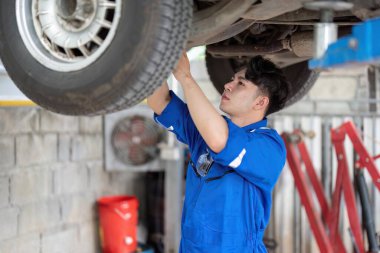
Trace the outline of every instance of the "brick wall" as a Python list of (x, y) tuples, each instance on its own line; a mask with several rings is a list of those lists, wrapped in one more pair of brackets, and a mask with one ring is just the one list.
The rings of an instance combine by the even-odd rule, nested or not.
[(96, 199), (103, 195), (116, 194), (131, 194), (143, 196), (141, 189), (143, 174), (128, 172), (105, 172), (103, 164), (103, 117), (72, 117), (59, 115), (34, 107), (28, 108), (0, 108), (0, 253), (76, 253), (89, 253), (100, 252), (98, 239)]

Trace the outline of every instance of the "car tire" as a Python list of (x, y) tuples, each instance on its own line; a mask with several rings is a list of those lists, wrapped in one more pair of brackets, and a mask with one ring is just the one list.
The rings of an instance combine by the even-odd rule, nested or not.
[[(31, 48), (26, 43), (21, 30), (15, 2), (33, 2), (26, 0), (1, 0), (0, 5), (0, 57), (9, 75), (21, 91), (34, 102), (43, 107), (54, 112), (71, 115), (97, 115), (116, 111), (130, 107), (140, 102), (154, 91), (169, 75), (179, 58), (187, 40), (192, 20), (192, 0), (166, 0), (152, 1), (148, 0), (130, 1), (120, 1), (120, 13), (117, 27), (113, 36), (112, 40), (104, 51), (94, 62), (82, 68), (69, 71), (60, 71), (58, 66), (55, 70), (47, 64), (43, 64), (35, 54), (31, 53)], [(35, 41), (35, 47), (45, 54), (47, 50), (42, 47), (40, 41)], [(38, 35), (38, 31), (31, 31), (31, 35)], [(102, 2), (112, 3), (119, 0), (110, 0)], [(59, 67), (60, 62), (56, 60)]]
[[(290, 92), (286, 102), (285, 107), (289, 106), (300, 100), (303, 96), (307, 94), (314, 84), (319, 75), (316, 71), (309, 70), (307, 60), (281, 69), (289, 82), (290, 88)], [(241, 64), (237, 64), (233, 59), (216, 58), (207, 53), (206, 54), (206, 67), (211, 81), (218, 92), (222, 94), (224, 90), (224, 84), (226, 84), (237, 71), (241, 66)]]

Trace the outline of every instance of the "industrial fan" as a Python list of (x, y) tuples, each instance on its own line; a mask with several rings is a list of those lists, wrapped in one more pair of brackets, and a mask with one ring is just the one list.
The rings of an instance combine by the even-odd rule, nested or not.
[(160, 169), (160, 150), (158, 144), (163, 141), (164, 141), (165, 133), (152, 119), (152, 111), (145, 105), (139, 105), (130, 109), (105, 116), (105, 140), (106, 170), (122, 170), (145, 171), (155, 171)]

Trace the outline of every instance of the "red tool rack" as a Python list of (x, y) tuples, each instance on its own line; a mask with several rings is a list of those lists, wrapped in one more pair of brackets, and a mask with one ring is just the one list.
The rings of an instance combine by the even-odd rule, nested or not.
[[(355, 172), (362, 172), (366, 168), (376, 187), (380, 192), (380, 174), (375, 165), (374, 160), (380, 157), (380, 155), (373, 157), (369, 154), (364, 145), (355, 126), (352, 122), (346, 122), (339, 127), (331, 130), (331, 140), (335, 148), (338, 164), (335, 187), (330, 204), (324, 193), (322, 185), (316, 173), (308, 151), (304, 142), (304, 136), (301, 130), (296, 130), (292, 133), (287, 133), (281, 134), (284, 140), (287, 148), (287, 160), (295, 181), (296, 187), (300, 195), (301, 203), (305, 208), (310, 225), (318, 245), (320, 252), (329, 253), (337, 252), (340, 253), (347, 252), (344, 245), (338, 229), (340, 213), (340, 203), (343, 194), (347, 210), (353, 242), (356, 252), (365, 253), (365, 250), (362, 230), (355, 198), (355, 194), (353, 184), (350, 176), (346, 153), (344, 146), (345, 137), (348, 136), (352, 143), (353, 147), (359, 158), (355, 165)], [(367, 230), (370, 247), (369, 252), (378, 252), (378, 243), (376, 238), (371, 237)], [(312, 196), (313, 189), (320, 205), (321, 214), (317, 213)], [(313, 187), (309, 187), (306, 177), (307, 175), (312, 186)], [(302, 170), (302, 162), (305, 166), (306, 174)], [(371, 224), (367, 224), (371, 229)]]

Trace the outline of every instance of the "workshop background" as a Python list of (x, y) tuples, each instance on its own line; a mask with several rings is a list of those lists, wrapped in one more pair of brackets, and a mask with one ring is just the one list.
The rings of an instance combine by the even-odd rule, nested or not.
[[(147, 230), (146, 186), (147, 180), (146, 171), (137, 172), (126, 167), (122, 170), (105, 170), (105, 117), (76, 117), (64, 116), (49, 112), (36, 106), (11, 107), (4, 103), (0, 111), (0, 253), (44, 253), (65, 252), (91, 253), (100, 251), (96, 200), (102, 196), (115, 194), (134, 195), (140, 200), (139, 213), (139, 235), (140, 241), (146, 238)], [(270, 117), (270, 125), (280, 133), (284, 131), (290, 132), (297, 128), (307, 131), (315, 131), (315, 138), (305, 140), (312, 156), (313, 163), (322, 179), (327, 194), (331, 194), (335, 181), (336, 169), (336, 159), (329, 136), (329, 128), (338, 126), (345, 121), (352, 120), (362, 132), (366, 147), (372, 155), (380, 153), (380, 75), (376, 71), (377, 82), (368, 83), (368, 73), (366, 68), (356, 69), (343, 69), (322, 74), (313, 88), (303, 100), (287, 109)], [(294, 186), (294, 180), (287, 164), (274, 191), (271, 221), (265, 236), (274, 247), (269, 252), (286, 253), (295, 252), (320, 252), (312, 235), (305, 211), (301, 208), (299, 195)], [(192, 71), (196, 79), (212, 102), (218, 104), (219, 96), (210, 82), (205, 68), (204, 57), (201, 53), (191, 61)], [(344, 215), (340, 224), (345, 244), (352, 248), (351, 238), (347, 229), (348, 222), (344, 204), (340, 208)], [(368, 179), (372, 200), (373, 213), (380, 214), (380, 196)], [(0, 71), (0, 86), (11, 83), (4, 70)], [(346, 143), (350, 160), (350, 169), (353, 168), (354, 156), (351, 143)], [(376, 230), (380, 232), (380, 217), (376, 215)], [(370, 89), (374, 90), (375, 97), (369, 97)], [(180, 207), (180, 203), (173, 203), (174, 208)], [(180, 223), (175, 220), (170, 223)]]

